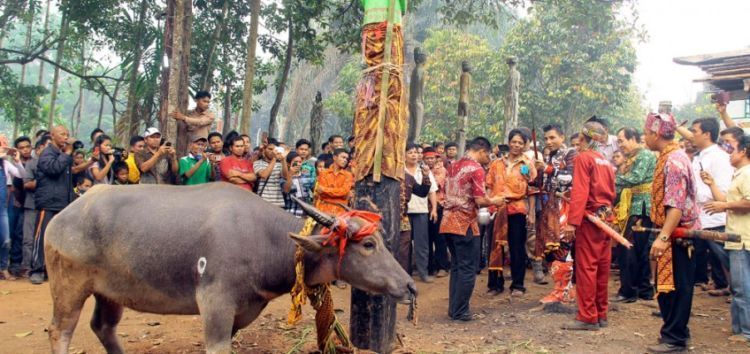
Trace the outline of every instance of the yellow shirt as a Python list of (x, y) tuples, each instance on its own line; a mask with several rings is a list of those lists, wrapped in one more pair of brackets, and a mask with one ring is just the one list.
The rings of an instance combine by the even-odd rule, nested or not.
[[(741, 234), (742, 243), (729, 242), (725, 242), (725, 249), (732, 250), (746, 250), (750, 250), (750, 213), (742, 213), (731, 210), (727, 212), (726, 231), (730, 233)], [(731, 202), (743, 200), (750, 200), (750, 165), (747, 165), (735, 171), (734, 175), (727, 194), (727, 201)]]
[(140, 172), (135, 161), (135, 153), (130, 153), (125, 161), (128, 166), (129, 173), (128, 177), (128, 181), (132, 184), (138, 184), (140, 179)]

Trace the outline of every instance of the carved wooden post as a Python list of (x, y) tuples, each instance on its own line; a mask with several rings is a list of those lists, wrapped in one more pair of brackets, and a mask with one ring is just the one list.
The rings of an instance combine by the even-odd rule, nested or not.
[(409, 129), (408, 142), (415, 143), (419, 140), (424, 120), (424, 102), (423, 98), (424, 78), (424, 67), (426, 59), (426, 54), (424, 54), (418, 46), (414, 50), (415, 69), (412, 72), (410, 85), (409, 100)]
[(518, 127), (519, 96), (520, 78), (520, 74), (516, 67), (516, 58), (511, 57), (506, 60), (509, 67), (509, 75), (506, 84), (506, 90), (504, 114), (505, 118), (503, 132), (503, 136), (506, 136), (510, 130)]
[[(356, 209), (375, 210), (383, 215), (382, 224), (385, 245), (391, 253), (397, 253), (400, 221), (400, 188), (404, 173), (404, 163), (407, 127), (407, 111), (403, 80), (403, 37), (400, 18), (406, 9), (406, 0), (364, 0), (363, 55), (367, 69), (358, 88), (354, 121), (354, 163)], [(395, 338), (396, 304), (392, 297), (376, 295), (352, 288), (350, 326), (351, 341), (356, 347), (382, 353), (392, 352)]]
[(310, 134), (312, 146), (311, 147), (311, 153), (313, 157), (321, 153), (320, 149), (320, 145), (322, 141), (323, 127), (323, 112), (322, 95), (319, 90), (316, 94), (315, 99), (313, 103), (311, 111), (310, 126)]
[(460, 158), (464, 155), (466, 144), (466, 131), (468, 128), (468, 120), (469, 92), (471, 84), (471, 67), (467, 61), (462, 61), (462, 73), (460, 77), (460, 84), (458, 112), (458, 120), (459, 128), (457, 136), (458, 140), (458, 158)]

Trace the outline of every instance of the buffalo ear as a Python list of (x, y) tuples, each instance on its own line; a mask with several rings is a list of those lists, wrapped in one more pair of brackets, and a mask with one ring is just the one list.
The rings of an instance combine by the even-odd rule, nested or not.
[(298, 234), (289, 232), (289, 235), (297, 244), (307, 251), (314, 253), (318, 253), (322, 251), (324, 247), (322, 244), (324, 238), (315, 236), (301, 236)]

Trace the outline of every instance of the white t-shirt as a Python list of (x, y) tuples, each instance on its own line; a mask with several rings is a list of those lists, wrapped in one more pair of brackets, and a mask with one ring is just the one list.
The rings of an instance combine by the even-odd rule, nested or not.
[(712, 176), (716, 184), (721, 191), (726, 194), (730, 186), (734, 170), (731, 165), (729, 155), (715, 144), (714, 144), (695, 155), (692, 162), (692, 168), (696, 180), (697, 192), (696, 201), (701, 210), (699, 217), (703, 229), (719, 227), (726, 225), (726, 213), (709, 214), (705, 212), (704, 205), (714, 200), (710, 187), (704, 184), (700, 176), (701, 168)]
[[(419, 197), (413, 194), (407, 206), (407, 214), (425, 214), (429, 212), (429, 202), (428, 197)], [(429, 193), (436, 193), (438, 189), (438, 186), (431, 171), (430, 171), (429, 178), (431, 184)], [(417, 166), (416, 173), (412, 175), (415, 179), (417, 184), (421, 184), (423, 177), (421, 169)], [(411, 174), (407, 169), (406, 172)]]

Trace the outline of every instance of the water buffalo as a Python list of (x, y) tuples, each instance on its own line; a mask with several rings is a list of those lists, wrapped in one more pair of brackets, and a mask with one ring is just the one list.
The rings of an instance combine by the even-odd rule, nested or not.
[[(108, 353), (120, 353), (124, 351), (117, 338), (116, 328), (125, 307), (144, 312), (163, 314), (201, 314), (208, 353), (230, 353), (232, 335), (251, 323), (271, 300), (291, 291), (295, 277), (294, 255), (297, 243), (305, 249), (306, 285), (326, 283), (339, 278), (362, 290), (404, 298), (414, 291), (414, 283), (387, 250), (380, 231), (357, 242), (349, 242), (339, 268), (339, 252), (333, 247), (323, 245), (324, 237), (301, 237), (291, 234), (300, 231), (304, 221), (269, 204), (253, 194), (225, 182), (196, 186), (96, 186), (57, 215), (49, 224), (46, 232), (45, 251), (53, 305), (53, 317), (49, 333), (53, 353), (66, 353), (85, 300), (93, 294), (97, 302), (90, 325)], [(307, 205), (303, 208), (322, 225), (331, 225), (335, 219)], [(363, 219), (352, 218), (346, 227), (355, 232), (362, 226)]]

